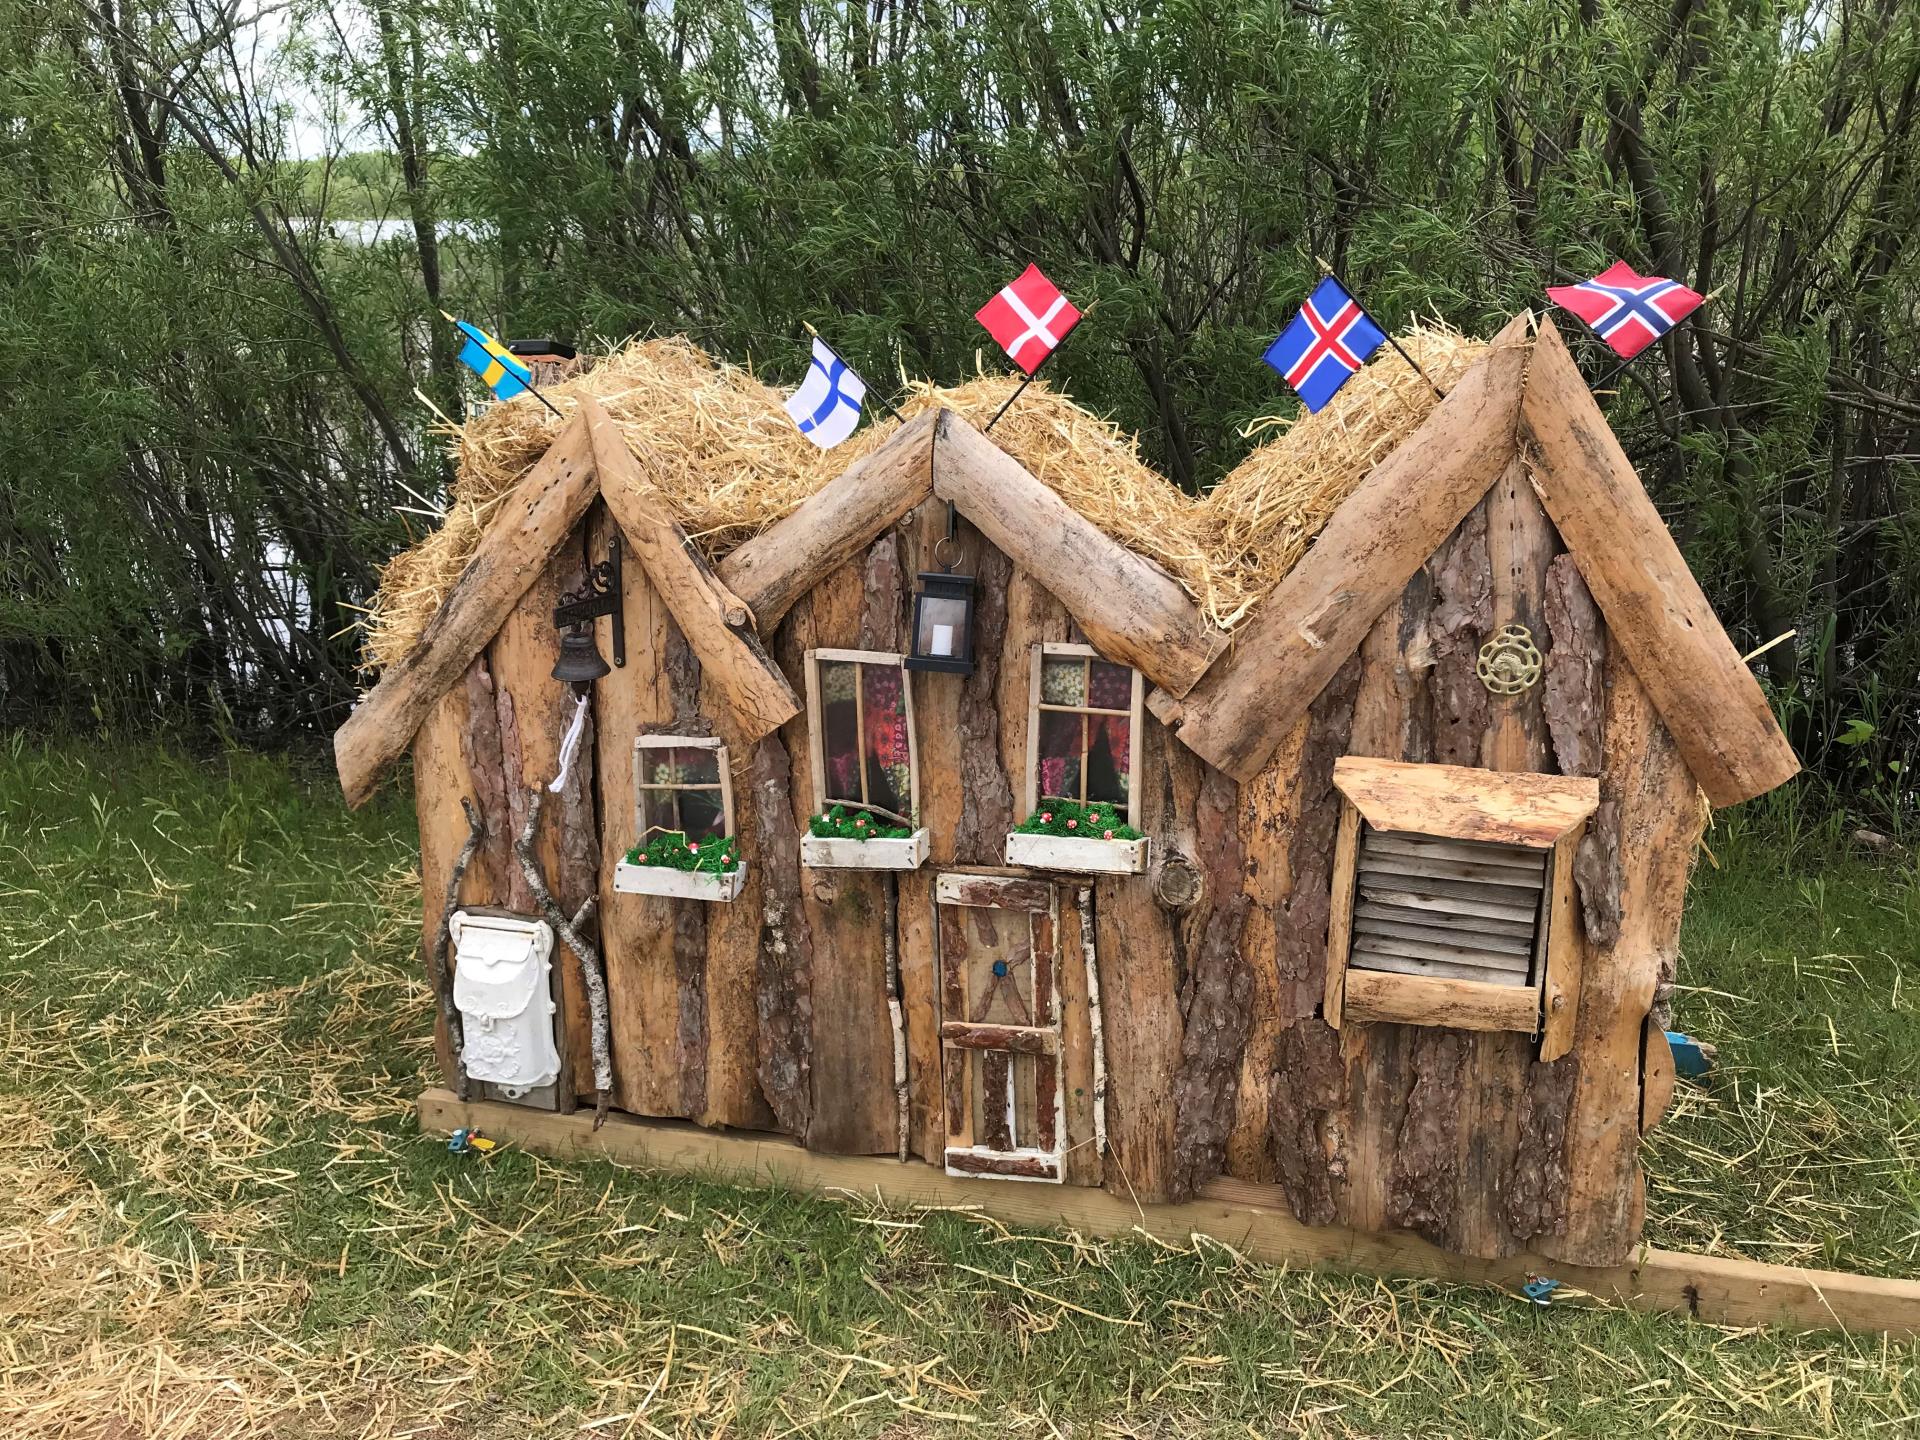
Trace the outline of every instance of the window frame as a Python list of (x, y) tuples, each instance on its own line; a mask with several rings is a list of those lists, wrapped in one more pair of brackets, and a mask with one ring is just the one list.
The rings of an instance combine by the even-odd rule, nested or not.
[[(1336, 760), (1332, 778), (1342, 806), (1334, 847), (1322, 1015), (1335, 1030), (1347, 1019), (1530, 1033), (1540, 1037), (1540, 1059), (1548, 1062), (1569, 1052), (1574, 1037), (1585, 943), (1576, 908), (1573, 870), (1578, 844), (1599, 804), (1599, 780), (1531, 772), (1504, 772), (1345, 755)], [(1441, 839), (1487, 841), (1543, 852), (1546, 865), (1542, 909), (1535, 928), (1536, 966), (1533, 984), (1515, 986), (1350, 967), (1358, 855), (1363, 827)]]
[[(1091, 645), (1062, 642), (1038, 642), (1031, 648), (1024, 785), (1022, 821), (1039, 809), (1039, 721), (1042, 712), (1078, 714), (1083, 717), (1082, 790), (1085, 786), (1087, 719), (1094, 716), (1124, 716), (1129, 721), (1126, 823), (1137, 830), (1141, 823), (1141, 798), (1139, 784), (1144, 697), (1144, 676), (1139, 669), (1110, 660)], [(1042, 701), (1045, 661), (1052, 658), (1077, 658), (1127, 668), (1132, 678), (1128, 709), (1124, 711), (1107, 707), (1057, 705)], [(1091, 693), (1089, 668), (1087, 694)]]
[[(644, 846), (649, 830), (646, 821), (646, 796), (649, 791), (677, 792), (690, 790), (719, 791), (723, 823), (722, 839), (736, 836), (733, 796), (728, 748), (718, 737), (657, 734), (635, 736), (633, 755), (633, 771), (636, 842)], [(661, 785), (645, 781), (643, 759), (646, 752), (661, 749), (702, 749), (715, 751), (719, 780), (712, 783)], [(682, 819), (677, 797), (674, 802), (674, 819)], [(684, 825), (679, 833), (685, 834)]]
[[(853, 802), (825, 797), (825, 745), (819, 669), (820, 661), (892, 668), (899, 672), (908, 751), (908, 824), (914, 828), (920, 827), (921, 797), (917, 735), (910, 670), (903, 663), (907, 656), (893, 652), (824, 647), (807, 650), (804, 655), (804, 682), (814, 814), (825, 814), (833, 804), (851, 804), (870, 813), (878, 813), (867, 799)], [(863, 798), (867, 793), (868, 780), (865, 763), (864, 683), (856, 670), (856, 735), (861, 746), (860, 786)]]

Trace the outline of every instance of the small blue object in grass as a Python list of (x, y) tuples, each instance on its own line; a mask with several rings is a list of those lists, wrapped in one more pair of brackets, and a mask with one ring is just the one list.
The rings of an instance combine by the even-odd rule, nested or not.
[(1553, 1278), (1535, 1275), (1530, 1275), (1522, 1288), (1522, 1292), (1527, 1299), (1537, 1306), (1545, 1307), (1551, 1304), (1551, 1296), (1560, 1286), (1560, 1282)]
[(1709, 1071), (1716, 1057), (1715, 1047), (1695, 1039), (1683, 1033), (1669, 1030), (1665, 1033), (1673, 1055), (1676, 1074), (1691, 1079), (1698, 1079)]
[(469, 1131), (463, 1127), (453, 1130), (447, 1144), (448, 1152), (455, 1154), (465, 1154), (469, 1148)]

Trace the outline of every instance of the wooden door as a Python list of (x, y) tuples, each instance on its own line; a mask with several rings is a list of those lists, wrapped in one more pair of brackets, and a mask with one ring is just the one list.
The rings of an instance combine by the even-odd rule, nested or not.
[(941, 1032), (946, 1124), (945, 1166), (950, 1174), (1059, 1182), (1062, 1178), (1064, 1088), (1062, 1073), (1057, 901), (1054, 886), (1039, 880), (946, 873), (936, 883), (941, 987)]

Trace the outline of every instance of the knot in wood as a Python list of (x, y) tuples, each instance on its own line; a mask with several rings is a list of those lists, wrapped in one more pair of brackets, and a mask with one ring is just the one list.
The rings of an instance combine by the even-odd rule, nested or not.
[(1192, 909), (1200, 900), (1204, 887), (1204, 881), (1198, 866), (1182, 852), (1169, 850), (1154, 871), (1152, 885), (1156, 902), (1169, 911), (1182, 912)]

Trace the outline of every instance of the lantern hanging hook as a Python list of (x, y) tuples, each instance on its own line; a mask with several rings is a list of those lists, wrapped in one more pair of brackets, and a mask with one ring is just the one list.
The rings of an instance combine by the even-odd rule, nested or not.
[[(935, 562), (940, 565), (944, 573), (950, 574), (954, 572), (956, 561), (958, 516), (955, 504), (950, 500), (947, 506), (947, 526), (945, 535), (936, 542), (934, 553)], [(946, 558), (942, 558), (944, 550)]]

